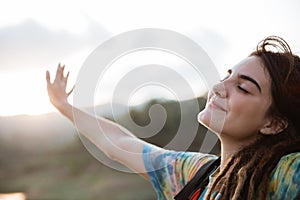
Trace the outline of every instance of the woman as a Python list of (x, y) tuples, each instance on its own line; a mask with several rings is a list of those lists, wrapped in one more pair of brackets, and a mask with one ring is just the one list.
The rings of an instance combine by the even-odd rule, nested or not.
[[(205, 189), (196, 199), (300, 199), (300, 58), (292, 53), (287, 43), (281, 38), (272, 36), (265, 39), (258, 45), (257, 50), (248, 57), (232, 68), (228, 70), (228, 76), (215, 85), (209, 94), (206, 107), (198, 115), (198, 121), (217, 134), (221, 142), (221, 160), (220, 165), (209, 177), (209, 182)], [(119, 125), (105, 119), (88, 114), (69, 104), (67, 99), (70, 94), (65, 92), (68, 76), (63, 76), (64, 66), (59, 65), (54, 82), (50, 83), (50, 76), (48, 71), (46, 76), (49, 96), (51, 102), (62, 114), (75, 123), (74, 115), (76, 118), (76, 124), (79, 130), (111, 158), (120, 162), (137, 172), (149, 172), (140, 174), (151, 181), (158, 194), (158, 199), (172, 199), (191, 180), (198, 170), (211, 160), (216, 159), (216, 156), (190, 152), (178, 152), (165, 150), (140, 140), (127, 130)], [(91, 122), (95, 120), (99, 123), (103, 130), (99, 130), (98, 126)], [(212, 119), (222, 119), (222, 123), (215, 123)], [(114, 140), (114, 146), (109, 142)]]

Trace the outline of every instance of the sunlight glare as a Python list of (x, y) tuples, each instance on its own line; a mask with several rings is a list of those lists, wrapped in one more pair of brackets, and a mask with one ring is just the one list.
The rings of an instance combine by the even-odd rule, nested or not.
[(0, 192), (0, 200), (26, 200), (26, 197), (24, 193), (17, 193), (1, 194)]
[(54, 111), (53, 106), (49, 102), (46, 91), (45, 72), (47, 70), (29, 70), (23, 71), (19, 70), (15, 72), (14, 71), (10, 72), (2, 73), (0, 77), (0, 90), (2, 94), (6, 94), (1, 96), (1, 103), (0, 105), (1, 115), (6, 115), (29, 114), (39, 114)]

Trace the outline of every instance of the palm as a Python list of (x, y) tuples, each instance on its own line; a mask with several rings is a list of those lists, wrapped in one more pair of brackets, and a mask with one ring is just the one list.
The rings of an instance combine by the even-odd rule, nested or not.
[(65, 77), (64, 74), (64, 70), (65, 66), (61, 66), (60, 63), (57, 68), (55, 79), (54, 80), (52, 84), (50, 81), (50, 74), (48, 70), (46, 74), (47, 85), (48, 95), (51, 102), (56, 108), (60, 108), (62, 106), (66, 103), (67, 103), (68, 96), (72, 93), (73, 89), (69, 92), (66, 92), (66, 88), (69, 75), (69, 71)]

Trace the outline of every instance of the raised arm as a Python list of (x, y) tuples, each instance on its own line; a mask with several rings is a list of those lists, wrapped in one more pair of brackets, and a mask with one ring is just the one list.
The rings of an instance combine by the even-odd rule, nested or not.
[(145, 168), (143, 162), (142, 153), (145, 142), (136, 137), (126, 129), (120, 125), (101, 117), (92, 115), (71, 105), (68, 101), (68, 96), (72, 93), (73, 89), (69, 92), (65, 92), (69, 74), (64, 75), (64, 67), (59, 64), (54, 81), (51, 84), (49, 71), (46, 72), (47, 87), (49, 98), (51, 102), (57, 109), (61, 113), (71, 121), (78, 129), (78, 130), (101, 150), (110, 158), (119, 162), (125, 165), (134, 171), (139, 173), (147, 178), (145, 174)]

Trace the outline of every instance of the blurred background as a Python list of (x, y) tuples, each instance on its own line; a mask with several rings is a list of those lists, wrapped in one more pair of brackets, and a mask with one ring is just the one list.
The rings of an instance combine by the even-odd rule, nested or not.
[[(73, 1), (3, 0), (0, 7), (0, 179), (0, 200), (7, 199), (68, 199), (157, 199), (152, 186), (142, 178), (135, 174), (119, 172), (102, 164), (89, 153), (82, 144), (73, 125), (57, 112), (48, 101), (45, 80), (45, 71), (55, 72), (58, 62), (62, 62), (71, 73), (69, 89), (76, 82), (76, 78), (84, 61), (93, 50), (107, 40), (121, 33), (141, 28), (155, 28), (168, 29), (185, 35), (200, 45), (214, 62), (220, 76), (224, 76), (226, 71), (254, 50), (257, 43), (265, 37), (271, 35), (281, 36), (289, 43), (293, 51), (299, 54), (300, 50), (300, 11), (300, 2), (296, 0), (236, 1), (199, 0), (183, 1), (170, 0), (158, 1), (133, 0), (123, 1), (112, 0), (108, 1)], [(141, 126), (149, 124), (149, 108), (157, 103), (164, 107), (168, 115), (167, 121), (159, 133), (144, 140), (164, 147), (175, 135), (182, 116), (195, 115), (205, 106), (205, 99), (208, 88), (199, 90), (196, 96), (200, 109), (191, 109), (181, 114), (179, 102), (165, 95), (163, 91), (149, 88), (146, 93), (137, 93), (131, 102), (118, 100), (117, 105), (129, 109), (131, 118)], [(95, 95), (96, 112), (100, 115), (113, 120), (122, 121), (127, 128), (133, 132), (133, 128), (127, 126), (128, 116), (121, 112), (111, 113), (108, 103), (111, 97), (109, 92), (111, 88), (108, 83), (106, 92)], [(212, 134), (200, 125), (197, 134), (188, 150), (199, 151), (205, 134)], [(141, 63), (140, 56), (131, 58), (132, 64)], [(192, 101), (184, 98), (180, 103), (188, 106)], [(217, 143), (210, 153), (218, 154), (219, 148)], [(159, 64), (163, 57), (158, 56), (154, 62)], [(172, 66), (176, 60), (164, 64)], [(196, 118), (190, 125), (197, 123)]]

